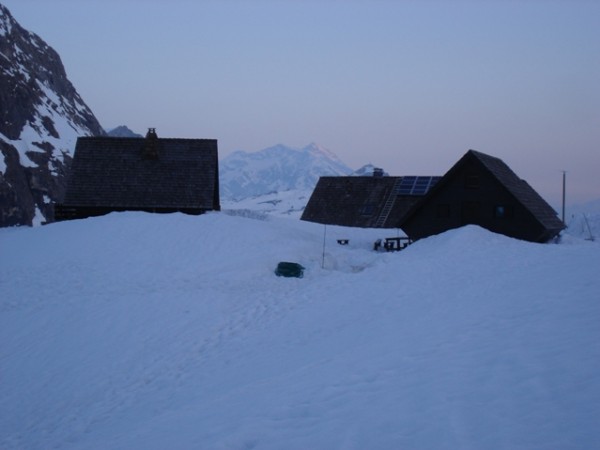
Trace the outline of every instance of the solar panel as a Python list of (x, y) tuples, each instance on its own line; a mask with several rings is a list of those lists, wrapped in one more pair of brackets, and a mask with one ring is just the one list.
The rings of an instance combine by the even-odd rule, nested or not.
[(403, 177), (397, 190), (397, 195), (424, 195), (442, 178), (438, 176), (407, 176)]
[(415, 182), (417, 177), (413, 176), (407, 176), (402, 178), (397, 192), (400, 195), (410, 195), (412, 190), (412, 188)]

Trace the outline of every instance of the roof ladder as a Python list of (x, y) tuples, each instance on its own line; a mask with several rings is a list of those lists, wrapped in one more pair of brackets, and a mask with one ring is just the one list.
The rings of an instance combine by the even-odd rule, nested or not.
[(378, 228), (383, 226), (387, 220), (396, 200), (397, 194), (402, 178), (398, 177), (395, 181), (392, 189), (389, 194), (378, 218), (374, 226)]

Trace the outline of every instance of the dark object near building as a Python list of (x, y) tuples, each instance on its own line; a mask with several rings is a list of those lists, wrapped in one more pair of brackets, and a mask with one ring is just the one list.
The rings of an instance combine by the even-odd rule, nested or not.
[(384, 250), (388, 251), (399, 251), (404, 249), (409, 246), (412, 242), (411, 238), (405, 237), (391, 237), (389, 238), (385, 238), (385, 241), (383, 245)]
[(303, 278), (304, 274), (304, 270), (305, 268), (301, 265), (297, 263), (291, 262), (280, 262), (277, 267), (274, 273), (278, 276), (289, 277)]
[(321, 177), (316, 186), (302, 215), (301, 220), (331, 225), (370, 228), (396, 228), (400, 220), (411, 208), (441, 177), (391, 177), (373, 173), (374, 176)]
[(181, 139), (159, 138), (152, 127), (145, 138), (81, 137), (77, 142), (64, 202), (55, 206), (55, 220), (68, 220), (102, 215), (115, 211), (141, 211), (167, 213), (172, 212), (182, 212), (190, 214), (199, 214), (213, 210), (220, 210), (217, 141), (212, 139)]
[(556, 236), (565, 226), (551, 207), (528, 183), (520, 179), (501, 159), (470, 149), (442, 178), (430, 192), (397, 224), (411, 239), (415, 240), (469, 224), (476, 224), (491, 231), (519, 239), (535, 242), (545, 242)]

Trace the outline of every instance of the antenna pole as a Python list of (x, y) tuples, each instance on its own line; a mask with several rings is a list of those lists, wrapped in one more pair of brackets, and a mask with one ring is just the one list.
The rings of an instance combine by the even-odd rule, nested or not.
[(563, 223), (567, 223), (565, 221), (565, 210), (566, 190), (566, 171), (563, 170), (562, 185), (562, 219)]
[(325, 254), (326, 233), (326, 224), (324, 224), (324, 231), (323, 244), (322, 261), (322, 269), (324, 268)]

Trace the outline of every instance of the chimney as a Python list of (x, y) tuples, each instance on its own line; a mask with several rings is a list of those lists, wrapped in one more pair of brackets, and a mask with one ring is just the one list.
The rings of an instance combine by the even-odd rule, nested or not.
[(383, 177), (383, 169), (381, 168), (374, 168), (373, 171), (373, 177)]
[(146, 138), (149, 139), (155, 139), (157, 138), (156, 129), (154, 128), (148, 128), (148, 133), (147, 131)]
[(143, 149), (143, 157), (146, 159), (158, 159), (158, 144), (159, 146), (156, 130), (155, 128), (149, 128), (145, 138), (145, 141)]

